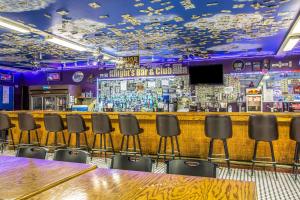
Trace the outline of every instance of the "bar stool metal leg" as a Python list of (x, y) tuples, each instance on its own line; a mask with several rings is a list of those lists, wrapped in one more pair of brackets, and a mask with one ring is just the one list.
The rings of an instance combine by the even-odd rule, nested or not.
[(275, 173), (276, 179), (278, 179), (276, 168), (275, 153), (274, 155), (273, 143), (271, 142), (269, 142), (271, 151), (272, 160), (273, 166)]
[(111, 141), (111, 146), (113, 154), (114, 156), (115, 154), (115, 152), (112, 138), (111, 133), (109, 133), (110, 143)]
[(175, 158), (174, 147), (174, 143), (172, 135), (170, 138), (171, 138), (171, 145), (172, 157), (174, 161)]
[(54, 138), (55, 136), (54, 141), (55, 148), (58, 144), (57, 139), (57, 132), (54, 132)]
[(72, 133), (69, 133), (68, 142), (68, 147), (70, 147), (70, 145), (71, 137)]
[(31, 143), (30, 132), (31, 131), (27, 131), (28, 143), (29, 145)]
[(135, 136), (133, 134), (133, 142), (134, 150), (135, 160), (136, 162), (136, 153), (137, 155), (136, 149), (136, 145)]
[(210, 141), (209, 150), (208, 157), (208, 161), (210, 161), (211, 162), (213, 150), (214, 139), (212, 138)]
[(86, 132), (84, 132), (84, 136), (87, 150), (89, 153), (90, 150), (87, 138)]
[(47, 133), (45, 146), (47, 146), (48, 145), (49, 133), (48, 131)]
[(166, 151), (167, 147), (166, 149), (167, 145), (167, 137), (164, 137), (164, 161), (166, 161), (166, 153), (167, 153)]
[(105, 161), (106, 163), (106, 153), (107, 155), (106, 149), (107, 151), (106, 146), (106, 136), (104, 132), (103, 136), (104, 142), (104, 149)]
[(229, 171), (228, 172), (230, 173), (230, 164), (229, 153), (228, 148), (227, 141), (225, 138), (223, 141), (225, 155), (228, 169)]
[(126, 141), (126, 156), (128, 154), (129, 144), (129, 138), (130, 138), (127, 134)]
[(12, 130), (13, 129), (9, 129), (9, 130), (11, 137), (13, 148), (15, 152), (15, 144), (13, 135)]
[(254, 151), (253, 155), (252, 164), (251, 176), (253, 176), (254, 171), (254, 167), (256, 159), (257, 148), (258, 142), (259, 141), (255, 141)]
[(40, 142), (38, 134), (38, 132), (39, 131), (35, 130), (35, 134), (37, 139), (38, 145), (39, 146), (40, 146)]
[(62, 133), (63, 141), (65, 145), (67, 144), (66, 141), (65, 135), (63, 130), (61, 133)]
[(93, 154), (95, 146), (97, 135), (98, 134), (94, 134), (93, 144), (91, 152), (91, 161), (93, 157)]
[(175, 136), (175, 137), (177, 148), (179, 159), (181, 159), (181, 154), (179, 146), (179, 144), (177, 136)]
[(158, 150), (157, 151), (157, 156), (156, 163), (156, 167), (158, 167), (158, 163), (160, 154), (162, 141), (162, 137), (160, 137)]

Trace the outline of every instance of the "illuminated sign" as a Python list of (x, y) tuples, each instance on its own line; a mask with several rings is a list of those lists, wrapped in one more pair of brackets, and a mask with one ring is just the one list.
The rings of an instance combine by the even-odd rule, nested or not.
[(109, 72), (102, 73), (100, 74), (100, 78), (117, 78), (138, 77), (149, 77), (158, 76), (179, 75), (186, 75), (188, 74), (188, 70), (187, 66), (183, 66), (180, 62), (179, 64), (164, 64), (158, 65), (154, 67), (150, 67), (144, 66), (140, 68), (134, 69), (114, 69), (107, 71)]

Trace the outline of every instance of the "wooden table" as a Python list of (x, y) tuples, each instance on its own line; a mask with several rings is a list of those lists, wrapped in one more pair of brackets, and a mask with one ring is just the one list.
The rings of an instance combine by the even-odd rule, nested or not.
[(8, 156), (0, 156), (0, 199), (21, 199), (26, 198), (41, 192), (73, 178), (96, 168), (96, 166), (88, 165), (84, 164), (64, 162), (45, 160), (12, 157)]
[(251, 200), (256, 199), (256, 187), (254, 182), (245, 182), (196, 177), (175, 175), (159, 174), (129, 171), (102, 169), (97, 169), (77, 177), (69, 181), (65, 182), (39, 194), (31, 198), (35, 200), (44, 200), (67, 199), (86, 200), (90, 199), (105, 200), (135, 200), (149, 199), (153, 200), (158, 199), (168, 200), (175, 199), (195, 199), (204, 200), (213, 199), (224, 200), (228, 199), (232, 200), (236, 199), (243, 200)]

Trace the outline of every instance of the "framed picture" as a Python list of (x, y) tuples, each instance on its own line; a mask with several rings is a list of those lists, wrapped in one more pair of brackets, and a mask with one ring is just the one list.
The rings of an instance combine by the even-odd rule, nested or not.
[(52, 72), (50, 73), (51, 72), (47, 73), (47, 81), (60, 81), (61, 79), (61, 73), (59, 72)]

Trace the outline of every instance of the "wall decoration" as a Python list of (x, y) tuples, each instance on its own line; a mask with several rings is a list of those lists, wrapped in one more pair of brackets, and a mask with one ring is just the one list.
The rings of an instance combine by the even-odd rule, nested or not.
[(72, 80), (76, 83), (78, 83), (82, 81), (84, 77), (84, 73), (80, 71), (78, 71), (74, 73), (72, 77)]
[(240, 60), (237, 60), (233, 62), (232, 66), (234, 71), (239, 72), (243, 71), (245, 69), (245, 65), (244, 61)]
[(253, 62), (252, 63), (252, 71), (261, 71), (262, 69), (262, 62), (260, 61), (255, 61)]

